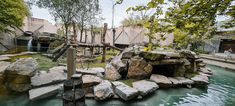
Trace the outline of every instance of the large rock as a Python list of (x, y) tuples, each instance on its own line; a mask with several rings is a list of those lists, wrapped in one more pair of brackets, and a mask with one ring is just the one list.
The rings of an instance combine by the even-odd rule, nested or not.
[(150, 78), (150, 80), (154, 81), (155, 82), (161, 87), (168, 87), (172, 86), (172, 82), (166, 77), (162, 75), (154, 74), (152, 74)]
[(120, 79), (121, 77), (121, 76), (115, 67), (114, 68), (111, 64), (107, 64), (105, 68), (106, 69), (105, 72), (105, 78), (109, 80), (115, 81)]
[(166, 55), (160, 53), (154, 52), (156, 51), (153, 51), (149, 52), (141, 52), (139, 55), (145, 59), (148, 60), (154, 61), (158, 60), (162, 60)]
[(202, 68), (198, 69), (198, 71), (206, 74), (212, 75), (213, 73), (210, 71), (205, 67), (200, 67)]
[(10, 60), (11, 59), (7, 56), (0, 56), (0, 61)]
[(104, 100), (109, 98), (113, 96), (114, 94), (113, 90), (112, 85), (108, 80), (105, 80), (103, 81), (99, 84), (94, 87), (94, 94), (96, 99), (99, 100)]
[(113, 82), (112, 82), (114, 86), (115, 93), (124, 100), (126, 101), (136, 98), (138, 95), (138, 90), (135, 89), (121, 82), (117, 81)]
[(195, 84), (200, 85), (204, 85), (209, 84), (209, 80), (207, 76), (199, 75), (197, 75), (191, 78), (191, 80), (193, 80)]
[[(10, 62), (6, 62), (2, 61), (0, 63), (0, 77), (1, 77), (2, 77), (5, 72), (6, 68), (10, 65)], [(0, 78), (0, 85), (1, 83), (1, 78)]]
[(59, 90), (62, 86), (62, 84), (56, 84), (58, 85), (53, 85), (45, 87), (42, 87), (34, 89), (29, 90), (29, 100), (37, 100), (42, 99), (55, 95), (59, 92)]
[(127, 77), (133, 79), (142, 79), (149, 78), (152, 73), (152, 69), (153, 69), (152, 65), (148, 64), (144, 59), (140, 58), (132, 58), (130, 62), (130, 65), (129, 65)]
[(50, 67), (49, 72), (53, 73), (54, 72), (59, 72), (57, 71), (62, 72), (66, 72), (67, 71), (67, 67), (65, 66), (56, 66), (51, 68)]
[(122, 62), (121, 57), (122, 56), (117, 56), (113, 58), (110, 63), (113, 65), (111, 66), (114, 66), (118, 71), (119, 72), (125, 71), (125, 67), (126, 65)]
[(168, 79), (172, 82), (173, 86), (180, 86), (189, 85), (193, 85), (194, 83), (192, 80), (184, 78), (185, 77), (168, 77)]
[(52, 72), (49, 71), (48, 73), (43, 73), (36, 75), (33, 77), (31, 77), (31, 85), (35, 87), (41, 86), (45, 85), (58, 83), (63, 81), (67, 79), (66, 77), (67, 77), (66, 73), (60, 71), (56, 71)]
[(155, 65), (179, 65), (184, 63), (184, 61), (180, 59), (162, 59), (164, 60), (156, 61), (151, 61), (150, 64)]
[(38, 64), (36, 60), (32, 58), (22, 58), (13, 63), (8, 67), (7, 66), (6, 72), (7, 70), (7, 74), (12, 74), (23, 75), (31, 77), (35, 75), (37, 67), (38, 67)]
[(34, 76), (35, 75), (38, 64), (35, 59), (31, 58), (23, 58), (25, 59), (20, 59), (13, 63), (8, 67), (7, 68), (5, 72), (5, 78), (6, 86), (11, 90), (18, 92), (24, 92), (30, 89), (31, 88), (30, 77)]
[(154, 82), (143, 80), (139, 81), (137, 81), (132, 83), (132, 86), (138, 90), (142, 96), (144, 96), (155, 91), (160, 87)]
[(194, 59), (199, 59), (199, 58), (195, 52), (188, 50), (181, 50), (180, 52), (180, 56), (181, 55), (187, 58)]
[(103, 76), (104, 72), (105, 74), (105, 69), (101, 67), (96, 67), (96, 68), (82, 69), (76, 69), (76, 73), (82, 74), (85, 75), (85, 74), (94, 75)]
[(83, 83), (83, 87), (89, 87), (94, 86), (102, 82), (103, 80), (99, 77), (92, 75), (83, 75), (82, 78)]

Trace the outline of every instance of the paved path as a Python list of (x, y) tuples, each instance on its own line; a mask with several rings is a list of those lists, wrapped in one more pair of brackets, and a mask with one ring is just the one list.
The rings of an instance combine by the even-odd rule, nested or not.
[(203, 54), (199, 56), (203, 59), (203, 60), (205, 63), (218, 66), (220, 67), (227, 68), (233, 70), (235, 70), (235, 60), (227, 60), (222, 58), (214, 57), (213, 55)]

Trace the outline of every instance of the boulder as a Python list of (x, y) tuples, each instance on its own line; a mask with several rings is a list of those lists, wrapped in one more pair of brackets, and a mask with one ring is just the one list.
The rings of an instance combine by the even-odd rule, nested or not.
[(136, 89), (129, 86), (121, 82), (117, 81), (111, 83), (114, 85), (114, 90), (117, 95), (121, 98), (126, 101), (136, 98), (138, 95), (138, 90), (136, 90)]
[(103, 80), (99, 77), (92, 75), (83, 75), (82, 78), (83, 83), (83, 87), (89, 87), (94, 86), (102, 82)]
[(99, 84), (94, 87), (94, 91), (95, 99), (100, 100), (104, 100), (112, 97), (114, 94), (113, 90), (112, 85), (108, 80), (105, 80), (103, 81)]
[(105, 69), (101, 67), (99, 67), (95, 68), (83, 69), (76, 69), (76, 73), (82, 74), (82, 75), (86, 74), (93, 75), (99, 75), (103, 76), (104, 72), (105, 74)]
[(160, 86), (158, 87), (168, 87), (172, 86), (172, 82), (166, 77), (162, 75), (154, 74), (152, 74), (150, 78), (150, 80), (154, 81), (155, 82)]
[(30, 77), (34, 76), (35, 75), (38, 64), (35, 59), (31, 58), (23, 58), (25, 59), (20, 59), (13, 63), (8, 67), (7, 68), (5, 72), (5, 82), (7, 87), (11, 90), (18, 92), (24, 92), (30, 89), (31, 88)]
[(182, 56), (181, 57), (180, 53), (172, 51), (156, 51), (156, 53), (166, 55), (167, 58), (181, 58)]
[(133, 56), (134, 56), (135, 53), (133, 49), (129, 48), (126, 48), (126, 50), (125, 48), (121, 54), (120, 53), (121, 59), (129, 59)]
[(0, 76), (4, 74), (6, 69), (10, 64), (10, 62), (6, 62), (2, 61), (0, 63)]
[(168, 77), (168, 79), (172, 82), (173, 86), (181, 86), (188, 85), (192, 85), (195, 83), (191, 80), (183, 77)]
[(160, 53), (154, 52), (156, 51), (153, 51), (149, 52), (141, 52), (139, 55), (145, 59), (148, 60), (154, 61), (158, 60), (162, 60), (166, 55)]
[(6, 72), (7, 70), (7, 74), (12, 74), (23, 75), (31, 77), (35, 75), (36, 74), (36, 70), (38, 66), (38, 64), (36, 60), (32, 58), (22, 58), (13, 63), (8, 67), (7, 66)]
[(121, 76), (118, 71), (117, 71), (115, 67), (114, 68), (111, 64), (107, 64), (105, 68), (106, 69), (105, 72), (105, 78), (109, 80), (116, 81), (114, 80), (118, 80), (122, 77)]
[(152, 69), (153, 69), (152, 65), (151, 65), (144, 60), (145, 59), (139, 58), (133, 58), (130, 60), (130, 64), (129, 65), (127, 77), (131, 79), (142, 79), (149, 78), (152, 73)]
[(181, 50), (180, 52), (180, 56), (181, 55), (187, 58), (194, 59), (199, 59), (199, 58), (195, 52), (188, 50)]
[(51, 73), (60, 71), (61, 72), (67, 72), (67, 67), (65, 66), (56, 66), (51, 68), (50, 67), (49, 72), (51, 72)]
[(206, 74), (212, 75), (213, 73), (206, 68), (204, 67), (205, 68), (200, 67), (202, 68), (198, 69), (198, 71)]
[(31, 78), (31, 84), (33, 87), (37, 87), (45, 85), (58, 83), (66, 80), (67, 74), (63, 72), (59, 71), (50, 72), (50, 71), (47, 73), (41, 73), (32, 77)]
[(0, 61), (10, 60), (11, 59), (7, 56), (0, 56)]
[(193, 80), (195, 84), (200, 85), (204, 85), (209, 84), (209, 80), (207, 76), (199, 75), (197, 75), (191, 78), (191, 80)]
[(198, 66), (201, 67), (205, 67), (207, 65), (204, 63), (199, 63)]
[(29, 90), (29, 100), (37, 100), (42, 99), (55, 95), (59, 92), (59, 90), (62, 86), (62, 84), (58, 84), (56, 85), (52, 85), (50, 86), (37, 88)]
[(114, 66), (117, 70), (119, 72), (125, 71), (126, 65), (122, 62), (121, 57), (122, 56), (116, 56), (111, 60), (110, 64), (111, 62), (112, 66)]
[(144, 96), (155, 91), (160, 87), (154, 82), (143, 80), (140, 81), (137, 81), (132, 83), (133, 88), (137, 89), (140, 93), (140, 95)]
[(156, 61), (151, 61), (150, 64), (155, 65), (179, 65), (184, 63), (184, 61), (179, 59), (162, 59), (164, 60)]

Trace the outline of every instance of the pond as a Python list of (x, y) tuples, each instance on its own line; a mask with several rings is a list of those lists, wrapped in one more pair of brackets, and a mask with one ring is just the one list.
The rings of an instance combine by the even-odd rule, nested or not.
[[(186, 88), (162, 89), (157, 90), (153, 95), (151, 95), (145, 99), (141, 100), (125, 102), (126, 101), (114, 100), (108, 100), (104, 102), (95, 102), (97, 101), (91, 99), (87, 99), (86, 102), (87, 106), (152, 106), (163, 105), (167, 106), (168, 105), (173, 106), (171, 105), (186, 106), (197, 106), (201, 105), (205, 106), (232, 106), (235, 102), (235, 72), (231, 70), (225, 69), (218, 67), (209, 65), (208, 67), (209, 67), (213, 70), (214, 74), (210, 79), (210, 83), (207, 88), (194, 88), (190, 89)], [(0, 106), (62, 106), (62, 101), (59, 99), (54, 98), (56, 97), (50, 97), (52, 98), (32, 102), (28, 100), (28, 96), (26, 95), (20, 95), (16, 96), (0, 96)]]

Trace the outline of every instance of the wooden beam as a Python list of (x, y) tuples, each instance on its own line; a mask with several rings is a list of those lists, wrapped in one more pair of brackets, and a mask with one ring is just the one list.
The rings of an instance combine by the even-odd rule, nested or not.
[[(107, 30), (107, 28), (108, 24), (106, 23), (104, 23), (104, 25), (102, 37), (102, 41), (100, 42), (105, 42), (105, 37)], [(103, 49), (102, 60), (101, 62), (105, 62), (106, 60), (106, 47), (104, 45)]]

